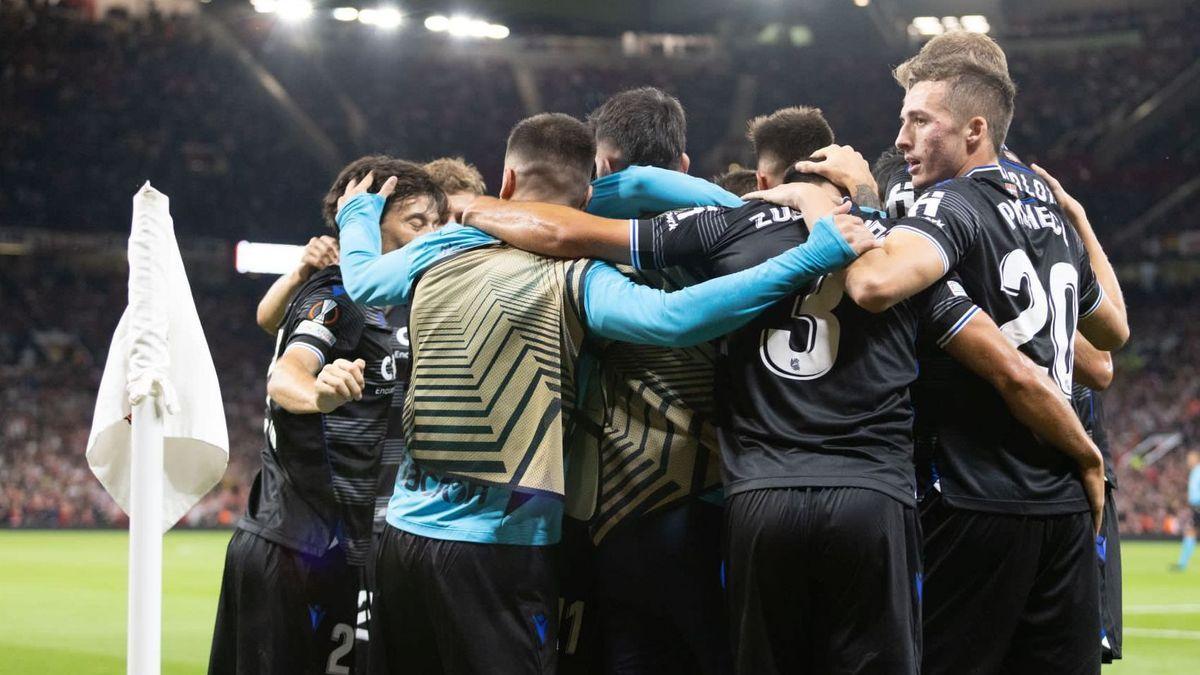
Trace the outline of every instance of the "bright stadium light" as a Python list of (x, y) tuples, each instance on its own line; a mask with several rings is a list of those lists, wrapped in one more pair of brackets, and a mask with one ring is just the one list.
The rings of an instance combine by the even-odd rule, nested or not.
[(337, 7), (332, 12), (332, 17), (336, 20), (345, 22), (349, 22), (357, 20), (359, 16), (359, 10), (352, 7)]
[(944, 33), (945, 29), (941, 21), (938, 17), (926, 16), (916, 17), (912, 20), (911, 28), (916, 34), (924, 36), (935, 36)]
[(275, 0), (253, 0), (252, 3), (257, 13), (272, 13), (276, 12), (279, 3)]
[(510, 35), (510, 31), (508, 27), (500, 24), (490, 24), (488, 27), (487, 37), (493, 39), (505, 39)]
[(859, 7), (867, 7), (871, 0), (854, 0), (854, 4)]
[(235, 270), (240, 273), (284, 274), (294, 269), (299, 262), (303, 254), (304, 246), (294, 245), (239, 241), (235, 248)]
[(313, 6), (310, 0), (277, 0), (276, 12), (282, 20), (289, 22), (300, 22), (310, 17), (313, 13)]
[(425, 20), (424, 25), (427, 29), (433, 32), (445, 32), (449, 29), (450, 19), (443, 15), (432, 15)]
[(364, 9), (358, 12), (358, 20), (362, 23), (368, 25), (372, 25), (378, 28), (388, 30), (394, 29), (401, 25), (403, 21), (403, 16), (397, 8), (393, 7), (380, 7), (373, 9)]
[(970, 32), (986, 34), (990, 32), (990, 25), (986, 17), (982, 15), (965, 15), (961, 17), (961, 24), (963, 29)]

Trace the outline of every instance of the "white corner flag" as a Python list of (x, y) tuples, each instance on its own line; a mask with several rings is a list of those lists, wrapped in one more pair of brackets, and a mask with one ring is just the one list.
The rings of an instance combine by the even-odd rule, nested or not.
[(88, 465), (108, 492), (130, 517), (129, 621), (127, 645), (128, 673), (156, 675), (160, 667), (162, 534), (171, 527), (222, 478), (228, 461), (228, 435), (217, 377), (190, 290), (173, 229), (168, 198), (146, 183), (134, 197), (132, 230), (129, 242), (129, 303), (118, 324), (102, 376), (87, 451)]

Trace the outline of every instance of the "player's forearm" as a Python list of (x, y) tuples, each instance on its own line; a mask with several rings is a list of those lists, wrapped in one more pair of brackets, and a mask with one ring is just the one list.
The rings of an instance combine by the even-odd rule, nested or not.
[(344, 287), (354, 301), (365, 305), (378, 306), (405, 304), (411, 289), (412, 261), (407, 247), (383, 255), (380, 222), (385, 199), (375, 194), (365, 193), (354, 197), (338, 212), (337, 221), (340, 229), (341, 269)]
[(839, 269), (854, 258), (854, 252), (838, 232), (830, 219), (823, 219), (816, 224), (808, 241), (754, 267), (670, 293), (637, 285), (610, 268), (593, 269), (585, 286), (587, 304), (586, 315), (589, 327), (600, 336), (623, 341), (672, 347), (690, 346), (714, 339), (742, 327), (765, 309), (795, 292), (797, 288), (821, 275)]
[(1104, 390), (1110, 386), (1113, 378), (1113, 364), (1111, 354), (1106, 351), (1099, 350), (1080, 334), (1076, 332), (1075, 339), (1074, 364), (1075, 381), (1094, 390)]
[(740, 198), (706, 180), (679, 172), (657, 167), (632, 166), (624, 170), (599, 179), (593, 183), (593, 195), (587, 209), (589, 213), (610, 218), (636, 218), (646, 213), (660, 213), (671, 210), (699, 206), (718, 206), (735, 207), (743, 204)]
[(1104, 291), (1107, 298), (1113, 303), (1122, 319), (1127, 322), (1127, 313), (1125, 303), (1117, 275), (1097, 237), (1082, 206), (1077, 204), (1072, 208), (1067, 209), (1066, 214), (1079, 235), (1089, 256), (1090, 262), (1097, 281)]
[(258, 305), (256, 313), (256, 324), (267, 333), (273, 335), (278, 329), (283, 319), (289, 301), (294, 291), (305, 282), (297, 269), (288, 274), (280, 276), (269, 288)]
[(592, 257), (628, 264), (630, 260), (628, 222), (600, 217), (561, 205), (530, 202), (517, 202), (480, 196), (463, 213), (463, 223), (477, 228), (515, 247), (543, 255), (568, 258)]
[(1036, 434), (1045, 442), (1067, 455), (1083, 470), (1092, 470), (1103, 465), (1102, 456), (1086, 432), (1061, 391), (1044, 370), (1010, 344), (989, 317), (978, 312), (960, 333), (944, 347), (945, 351), (967, 368), (996, 388), (1015, 418)]
[(315, 376), (301, 367), (284, 359), (280, 359), (276, 363), (268, 380), (267, 389), (269, 397), (287, 411), (294, 414), (311, 414), (320, 412), (317, 405), (316, 382)]

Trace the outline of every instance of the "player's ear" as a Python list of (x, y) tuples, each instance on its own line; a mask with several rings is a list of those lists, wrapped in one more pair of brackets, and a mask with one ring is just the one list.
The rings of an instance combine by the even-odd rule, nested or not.
[(595, 165), (596, 177), (603, 177), (613, 173), (611, 166), (611, 163), (608, 157), (597, 154), (594, 161)]
[(766, 190), (770, 188), (770, 183), (768, 177), (760, 170), (756, 170), (756, 190)]
[(968, 120), (966, 131), (966, 141), (969, 148), (973, 150), (981, 143), (987, 139), (988, 133), (988, 127), (986, 119), (981, 116), (974, 116)]
[(681, 154), (680, 161), (680, 165), (679, 172), (687, 174), (690, 167), (690, 157), (686, 152)]
[(516, 171), (510, 167), (505, 167), (502, 176), (502, 181), (498, 195), (501, 200), (510, 200), (515, 191), (516, 187)]

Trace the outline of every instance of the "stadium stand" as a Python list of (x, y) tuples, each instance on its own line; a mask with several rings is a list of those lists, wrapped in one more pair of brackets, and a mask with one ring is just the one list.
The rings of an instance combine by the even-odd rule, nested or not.
[[(903, 52), (886, 45), (867, 46), (850, 58), (829, 50), (750, 47), (701, 62), (636, 66), (629, 63), (527, 63), (500, 55), (472, 58), (450, 52), (422, 53), (422, 47), (363, 43), (362, 25), (324, 23), (302, 38), (273, 32), (271, 22), (246, 10), (215, 15), (129, 17), (118, 13), (90, 22), (66, 5), (0, 0), (0, 227), (77, 232), (128, 232), (129, 195), (147, 175), (170, 197), (178, 226), (225, 239), (301, 241), (319, 230), (317, 203), (338, 162), (369, 150), (420, 159), (459, 154), (480, 167), (492, 188), (498, 184), (502, 143), (513, 121), (540, 108), (583, 115), (612, 92), (648, 83), (680, 95), (689, 114), (689, 150), (696, 175), (720, 174), (732, 160), (749, 164), (742, 119), (797, 102), (820, 106), (838, 131), (838, 139), (871, 154), (891, 144), (897, 91), (883, 67), (864, 68), (864, 63), (897, 63)], [(1200, 172), (1200, 127), (1192, 107), (1144, 135), (1133, 151), (1105, 165), (1089, 151), (1104, 144), (1113, 124), (1151, 98), (1200, 57), (1199, 8), (1184, 7), (1169, 14), (1107, 12), (1007, 26), (1012, 70), (1021, 92), (1010, 144), (1028, 160), (1045, 161), (1082, 200), (1105, 241)], [(0, 421), (0, 515), (4, 527), (122, 527), (124, 516), (90, 474), (82, 457), (101, 368), (125, 289), (121, 262), (81, 268), (59, 257), (0, 255), (0, 287), (8, 310), (0, 331), (0, 375), (5, 413)], [(1184, 450), (1200, 448), (1200, 307), (1171, 293), (1143, 292), (1130, 298), (1134, 340), (1118, 359), (1117, 378), (1105, 401), (1120, 481), (1121, 528), (1128, 533), (1178, 533)], [(231, 463), (226, 478), (183, 521), (193, 527), (227, 526), (239, 515), (260, 446), (265, 371), (271, 342), (253, 326), (253, 308), (268, 281), (221, 275), (214, 284), (192, 282), (222, 383), (230, 429)], [(1146, 230), (1177, 237), (1190, 210), (1177, 203), (1141, 224)], [(1146, 261), (1146, 245), (1113, 249), (1134, 281), (1166, 262)], [(280, 104), (255, 80), (254, 71), (274, 77), (295, 107), (286, 125)], [(305, 121), (314, 125), (329, 154), (283, 127)], [(1170, 276), (1178, 294), (1199, 286), (1195, 269)], [(1088, 49), (1070, 41), (1082, 33), (1112, 36)], [(854, 96), (860, 90), (879, 90), (878, 97)]]

